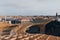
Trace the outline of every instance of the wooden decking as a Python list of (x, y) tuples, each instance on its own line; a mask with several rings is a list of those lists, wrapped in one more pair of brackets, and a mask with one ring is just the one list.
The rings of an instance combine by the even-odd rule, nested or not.
[[(0, 40), (60, 40), (60, 37), (57, 36), (53, 36), (53, 35), (46, 35), (46, 34), (28, 34), (28, 33), (23, 33), (23, 30), (26, 30), (29, 27), (33, 25), (37, 25), (37, 24), (34, 24), (30, 22), (30, 23), (27, 23), (27, 24), (21, 24), (21, 25), (19, 25), (20, 26), (20, 28), (17, 27), (16, 29), (18, 28), (18, 30), (17, 30), (19, 32), (20, 31), (20, 33), (18, 35), (12, 35), (11, 33), (10, 35), (0, 35)], [(11, 26), (12, 24), (10, 25), (10, 24), (3, 24), (2, 26), (4, 26), (2, 28), (7, 26)], [(48, 22), (44, 22), (40, 24), (44, 24), (44, 25), (47, 24)], [(50, 22), (50, 21), (49, 21)], [(22, 33), (23, 33), (23, 34)]]
[(60, 40), (60, 37), (50, 35), (42, 34), (21, 34), (17, 35), (8, 35), (0, 36), (0, 40)]

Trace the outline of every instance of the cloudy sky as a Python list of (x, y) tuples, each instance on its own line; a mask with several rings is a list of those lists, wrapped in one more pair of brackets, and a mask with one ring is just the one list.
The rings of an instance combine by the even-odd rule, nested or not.
[(0, 0), (0, 15), (55, 15), (57, 11), (58, 14), (60, 14), (60, 0)]

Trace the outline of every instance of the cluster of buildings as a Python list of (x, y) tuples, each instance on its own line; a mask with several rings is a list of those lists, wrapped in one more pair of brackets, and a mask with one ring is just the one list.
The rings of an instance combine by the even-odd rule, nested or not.
[(21, 23), (19, 24), (23, 23), (34, 22), (36, 22), (43, 20), (41, 19), (45, 20), (49, 18), (50, 17), (40, 16), (0, 16), (0, 22), (6, 22), (10, 24), (18, 24)]
[(46, 21), (48, 19), (56, 20), (60, 21), (60, 17), (56, 12), (56, 16), (0, 16), (0, 22), (6, 22), (10, 24), (19, 24), (23, 23), (36, 22), (36, 23), (39, 22)]

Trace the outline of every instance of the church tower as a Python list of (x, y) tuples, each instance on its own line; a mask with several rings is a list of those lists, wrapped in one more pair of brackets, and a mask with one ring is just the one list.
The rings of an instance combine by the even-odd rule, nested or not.
[(56, 19), (58, 22), (58, 13), (56, 13)]

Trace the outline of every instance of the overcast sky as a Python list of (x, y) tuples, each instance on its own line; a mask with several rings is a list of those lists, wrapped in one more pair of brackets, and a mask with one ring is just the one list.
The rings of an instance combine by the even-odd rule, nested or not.
[(58, 14), (60, 14), (60, 0), (0, 0), (0, 15), (55, 15), (57, 11)]

